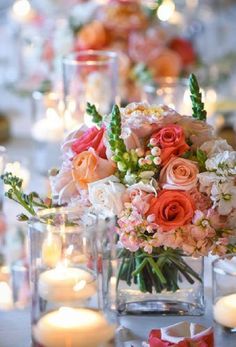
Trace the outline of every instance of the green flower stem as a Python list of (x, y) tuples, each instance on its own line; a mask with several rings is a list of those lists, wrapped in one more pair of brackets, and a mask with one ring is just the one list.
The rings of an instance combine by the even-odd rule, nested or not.
[(204, 104), (202, 100), (202, 95), (200, 91), (200, 89), (196, 76), (193, 74), (191, 74), (189, 80), (190, 93), (190, 97), (192, 102), (192, 109), (193, 113), (192, 116), (198, 120), (202, 120), (205, 121), (206, 119), (207, 113), (204, 109)]
[(148, 260), (152, 268), (152, 269), (158, 277), (160, 281), (162, 284), (166, 284), (167, 283), (166, 279), (162, 273), (158, 265), (153, 259), (154, 258), (149, 257)]
[(139, 274), (144, 268), (148, 262), (148, 260), (146, 257), (141, 263), (135, 270), (135, 271), (132, 272), (132, 276), (135, 276)]
[[(140, 291), (145, 293), (146, 291), (147, 293), (147, 288), (145, 282), (144, 275), (143, 277), (143, 273), (141, 270), (137, 275), (137, 281)], [(141, 264), (141, 263), (139, 258), (135, 257), (135, 262), (137, 269)]]

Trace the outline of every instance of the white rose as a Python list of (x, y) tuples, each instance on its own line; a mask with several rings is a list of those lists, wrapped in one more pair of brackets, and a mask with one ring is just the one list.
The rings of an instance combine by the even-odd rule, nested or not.
[(118, 178), (114, 176), (110, 176), (106, 178), (89, 184), (88, 186), (89, 199), (95, 209), (105, 209), (111, 211), (115, 215), (119, 215), (123, 208), (123, 203), (122, 199), (126, 189), (124, 185), (120, 183)]
[(211, 157), (216, 154), (221, 153), (225, 151), (233, 151), (233, 148), (228, 144), (226, 140), (222, 139), (218, 139), (220, 140), (213, 140), (205, 142), (200, 148), (202, 150), (206, 152), (208, 157)]

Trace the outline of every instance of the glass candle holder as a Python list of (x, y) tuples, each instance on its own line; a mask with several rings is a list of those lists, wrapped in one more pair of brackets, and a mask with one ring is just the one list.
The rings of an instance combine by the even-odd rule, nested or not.
[(188, 81), (187, 79), (178, 79), (169, 77), (157, 80), (155, 84), (151, 85), (144, 85), (142, 88), (142, 99), (152, 104), (163, 104), (167, 105), (172, 108), (176, 109), (176, 111), (182, 114), (191, 114), (191, 102), (189, 94)]
[(29, 306), (30, 300), (29, 276), (29, 270), (28, 266), (21, 261), (16, 261), (11, 267), (11, 272), (12, 290), (13, 296), (14, 306), (19, 309), (23, 309)]
[(99, 309), (97, 286), (97, 255), (95, 237), (95, 233), (97, 225), (97, 216), (90, 214), (86, 215), (77, 209), (58, 208), (49, 210), (41, 211), (38, 217), (31, 220), (29, 226), (31, 267), (30, 278), (32, 289), (32, 338), (34, 347), (65, 347), (70, 346), (93, 347), (108, 346), (110, 340), (114, 339), (115, 325), (110, 323), (107, 318)]
[(116, 100), (117, 95), (118, 75), (118, 66), (116, 53), (107, 51), (95, 51), (89, 50), (66, 56), (63, 60), (64, 89), (67, 123), (69, 123), (69, 119), (79, 125), (85, 123), (91, 125), (91, 117), (86, 115), (85, 114), (87, 102), (94, 104), (100, 113), (105, 114), (109, 113)]
[(32, 124), (31, 135), (34, 142), (35, 150), (35, 158), (34, 162), (35, 168), (39, 173), (45, 174), (53, 167), (57, 167), (60, 163), (60, 147), (64, 134), (64, 103), (60, 94), (55, 92), (43, 93), (36, 91), (32, 95)]
[(213, 310), (214, 320), (223, 327), (232, 332), (236, 333), (236, 254), (230, 254), (221, 257), (215, 260), (212, 265), (213, 275)]

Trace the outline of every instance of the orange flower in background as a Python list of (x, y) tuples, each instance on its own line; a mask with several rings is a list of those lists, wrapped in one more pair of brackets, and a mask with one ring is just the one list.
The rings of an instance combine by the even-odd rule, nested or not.
[(188, 193), (180, 191), (172, 190), (162, 190), (157, 197), (153, 197), (150, 203), (150, 207), (146, 215), (155, 215), (155, 223), (162, 227), (164, 232), (190, 223), (193, 217), (195, 210), (194, 202)]
[(82, 189), (87, 189), (87, 184), (104, 178), (114, 174), (116, 169), (114, 165), (109, 161), (105, 159), (100, 158), (95, 152), (96, 151), (90, 150), (92, 151), (85, 151), (74, 157), (72, 164), (72, 175), (75, 182), (79, 184)]
[(158, 56), (153, 59), (149, 60), (148, 65), (152, 73), (154, 78), (176, 77), (178, 77), (179, 76), (182, 69), (182, 64), (180, 56), (175, 52), (173, 50), (167, 49), (163, 49)]
[(94, 21), (89, 24), (85, 25), (79, 32), (77, 38), (75, 50), (81, 50), (94, 49), (96, 50), (104, 48), (108, 43), (109, 40), (107, 31), (102, 23), (98, 21)]
[(194, 64), (196, 61), (196, 54), (193, 47), (192, 43), (189, 41), (188, 40), (177, 37), (172, 39), (169, 45), (169, 47), (177, 53), (178, 53), (182, 61), (183, 65), (187, 65)]

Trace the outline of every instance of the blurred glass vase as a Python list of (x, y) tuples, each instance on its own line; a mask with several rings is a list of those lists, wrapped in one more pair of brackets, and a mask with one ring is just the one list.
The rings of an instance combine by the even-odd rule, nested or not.
[(116, 53), (107, 51), (94, 51), (90, 50), (66, 56), (63, 60), (64, 91), (65, 95), (66, 118), (76, 122), (77, 125), (86, 124), (91, 126), (91, 121), (90, 117), (86, 118), (85, 112), (87, 102), (95, 104), (99, 112), (107, 115), (111, 110), (112, 105), (116, 102), (118, 79), (118, 66)]

